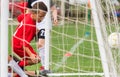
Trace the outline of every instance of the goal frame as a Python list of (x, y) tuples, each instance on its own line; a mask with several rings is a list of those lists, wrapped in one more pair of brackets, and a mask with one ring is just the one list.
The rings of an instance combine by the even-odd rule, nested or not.
[[(110, 71), (108, 64), (107, 57), (105, 56), (107, 56), (104, 44), (103, 37), (101, 29), (100, 25), (101, 27), (100, 20), (100, 19), (98, 15), (98, 11), (97, 13), (98, 9), (96, 8), (97, 4), (96, 6), (96, 1), (94, 0), (90, 0), (92, 12), (93, 20), (94, 24), (97, 37), (99, 49), (101, 60), (103, 68), (104, 76), (106, 77), (110, 77), (110, 73), (109, 69)], [(115, 75), (114, 77), (116, 77)]]
[(7, 75), (8, 71), (8, 68), (7, 70), (8, 64), (8, 16), (9, 10), (8, 12), (8, 7), (9, 3), (8, 5), (9, 1), (7, 0), (1, 0), (0, 3), (0, 77), (8, 77), (8, 73)]

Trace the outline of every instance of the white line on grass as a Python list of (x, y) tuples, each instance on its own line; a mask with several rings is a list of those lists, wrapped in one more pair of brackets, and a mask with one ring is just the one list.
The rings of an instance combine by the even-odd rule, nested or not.
[[(63, 56), (63, 57), (60, 62), (56, 63), (57, 64), (56, 67), (53, 68), (53, 71), (57, 71), (62, 65), (63, 64), (64, 64), (68, 57), (69, 56)], [(70, 49), (69, 53), (73, 54), (78, 46), (84, 42), (84, 38), (82, 38), (82, 39), (78, 41), (78, 42), (74, 44), (72, 48)]]

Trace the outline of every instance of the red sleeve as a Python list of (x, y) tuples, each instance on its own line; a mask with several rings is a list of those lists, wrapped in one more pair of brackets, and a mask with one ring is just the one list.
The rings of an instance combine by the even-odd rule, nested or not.
[(20, 22), (24, 19), (24, 15), (26, 14), (20, 14), (17, 18), (18, 22)]

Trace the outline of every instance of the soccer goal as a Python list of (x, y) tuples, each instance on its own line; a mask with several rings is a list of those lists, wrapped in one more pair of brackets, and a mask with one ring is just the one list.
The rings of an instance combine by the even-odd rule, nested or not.
[(52, 69), (53, 73), (47, 75), (50, 75), (48, 76), (63, 77), (119, 77), (120, 71), (120, 53), (119, 48), (117, 49), (110, 48), (108, 44), (108, 37), (111, 33), (120, 31), (119, 28), (120, 24), (119, 24), (116, 16), (115, 15), (115, 7), (111, 2), (111, 0), (88, 0), (87, 3), (80, 3), (74, 2), (77, 0), (73, 0), (73, 3), (71, 3), (67, 0), (53, 0), (58, 8), (59, 12), (58, 18), (59, 20), (59, 25), (57, 26), (53, 26), (51, 31), (50, 34), (50, 49), (49, 54), (50, 52), (49, 61), (50, 59), (49, 66), (51, 71)]
[[(120, 26), (120, 23), (118, 21), (116, 15), (116, 8), (110, 0), (85, 0), (85, 1), (81, 0), (52, 0), (56, 5), (58, 11), (58, 19), (59, 21), (57, 26), (52, 26), (52, 29), (49, 31), (49, 27), (46, 28), (46, 34), (47, 35), (45, 40), (46, 40), (45, 51), (45, 69), (50, 69), (53, 72), (48, 74), (49, 77), (120, 77), (120, 48), (112, 48), (108, 45), (108, 36), (112, 33), (117, 32), (119, 33), (120, 32), (119, 27)], [(11, 37), (13, 34), (14, 33), (14, 30), (17, 27), (16, 25), (18, 25), (18, 22), (16, 21), (16, 18), (14, 18), (15, 15), (14, 13), (14, 10), (16, 8), (12, 7), (12, 11), (9, 13), (10, 14), (10, 18), (9, 27), (8, 28), (9, 30), (9, 36), (8, 36), (9, 40), (11, 40)], [(1, 54), (5, 54), (3, 52), (0, 54), (1, 55), (0, 65), (2, 65), (0, 68), (1, 70), (1, 77), (8, 77), (6, 76), (7, 75), (6, 72), (2, 70), (2, 66), (6, 67), (7, 65), (2, 65), (3, 59), (5, 57), (7, 61), (7, 59), (6, 56), (2, 55)], [(27, 67), (27, 70), (32, 70), (33, 71), (37, 69), (39, 69), (39, 64), (34, 66)], [(36, 49), (36, 42), (35, 41), (32, 41), (31, 45), (33, 46), (36, 51), (38, 50)], [(8, 46), (9, 46), (8, 50), (10, 51), (9, 53), (11, 54), (13, 54), (13, 53), (11, 53), (12, 50), (10, 44), (10, 41), (8, 41), (9, 42)], [(3, 42), (1, 37), (1, 45), (0, 48), (2, 48), (2, 42)], [(49, 26), (49, 24), (51, 24), (51, 22), (46, 23)], [(4, 33), (0, 34), (4, 36)], [(14, 3), (14, 0), (12, 1)], [(48, 15), (48, 18), (50, 15)], [(2, 23), (0, 23), (2, 25)], [(3, 23), (4, 25), (5, 23)], [(7, 71), (7, 69), (5, 69)], [(2, 74), (4, 74), (3, 76)], [(3, 1), (3, 0), (0, 0)]]

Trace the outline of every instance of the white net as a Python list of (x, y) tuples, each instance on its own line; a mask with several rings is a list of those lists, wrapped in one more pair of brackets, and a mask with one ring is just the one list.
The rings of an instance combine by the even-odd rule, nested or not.
[[(50, 62), (50, 70), (54, 73), (52, 73), (48, 75), (53, 76), (58, 77), (56, 76), (66, 77), (104, 77), (104, 72), (100, 54), (98, 40), (96, 34), (95, 27), (93, 23), (94, 19), (93, 20), (93, 16), (91, 13), (92, 10), (91, 10), (90, 6), (87, 0), (86, 0), (87, 2), (79, 2), (79, 0), (71, 0), (71, 2), (68, 1), (70, 0), (53, 0), (54, 4), (55, 3), (58, 10), (58, 18), (59, 22), (58, 26), (53, 26), (50, 33), (50, 58), (49, 56)], [(107, 40), (108, 35), (114, 32), (119, 32), (119, 28), (120, 24), (115, 15), (116, 15), (115, 9), (116, 9), (120, 8), (118, 7), (113, 6), (110, 0), (97, 0), (96, 3), (98, 6), (95, 8), (99, 9), (95, 12), (98, 14), (101, 26), (100, 29), (103, 32), (101, 33), (103, 37), (105, 50), (107, 55), (106, 54), (107, 62), (104, 63), (107, 63), (109, 67), (109, 72), (111, 73), (110, 77), (116, 77), (112, 74), (115, 72), (117, 72), (118, 75), (120, 72), (119, 67), (120, 69), (119, 61), (120, 55), (119, 48), (117, 49), (113, 49), (109, 48)], [(9, 27), (9, 39), (10, 41), (13, 34), (17, 24), (15, 16), (17, 14), (13, 12), (15, 11), (15, 7), (12, 7), (12, 10), (10, 10), (10, 18), (12, 19), (14, 19), (9, 22), (10, 26)], [(39, 68), (38, 63), (38, 65), (29, 67), (26, 69), (31, 70), (35, 70)], [(36, 50), (36, 42), (34, 41), (33, 40), (31, 44)], [(12, 51), (11, 46), (11, 42), (9, 41), (9, 51)], [(14, 3), (15, 1), (13, 0), (12, 2)], [(116, 71), (113, 70), (114, 68)], [(10, 52), (9, 52), (10, 54), (12, 53)], [(102, 8), (102, 13), (101, 11)], [(118, 77), (120, 76), (119, 74)]]
[[(104, 76), (103, 68), (101, 60), (100, 53), (98, 46), (97, 38), (94, 24), (93, 23), (93, 17), (91, 13), (91, 10), (88, 3), (86, 4), (85, 2), (81, 3), (77, 3), (73, 1), (73, 3), (70, 3), (66, 0), (53, 0), (56, 4), (60, 10), (60, 14), (58, 16), (61, 22), (59, 23), (61, 24), (56, 27), (54, 25), (51, 31), (50, 56), (50, 68), (53, 72), (58, 73), (60, 73), (56, 75), (64, 75), (63, 77), (70, 77), (65, 75), (73, 75), (71, 76), (73, 77), (97, 77)], [(118, 21), (115, 15), (115, 6), (113, 6), (110, 0), (103, 0), (99, 1), (100, 0), (96, 1), (97, 7), (96, 5), (97, 11), (95, 12), (99, 15), (101, 27), (100, 30), (102, 30), (102, 34), (104, 42), (106, 52), (104, 52), (108, 55), (106, 55), (109, 67), (111, 72), (109, 73), (113, 73), (112, 68), (113, 70), (114, 63), (115, 61), (115, 69), (118, 69), (119, 67), (119, 51), (115, 51), (116, 49), (109, 50), (109, 48), (107, 42), (107, 38), (110, 33), (115, 32), (119, 32), (119, 26)], [(113, 58), (114, 55), (114, 60), (110, 58)], [(63, 9), (63, 4), (65, 8)], [(102, 10), (104, 12), (101, 12), (101, 8)], [(111, 53), (112, 51), (112, 55), (110, 55)], [(64, 15), (62, 14), (65, 13)], [(79, 76), (74, 76), (77, 75)], [(103, 20), (102, 18), (103, 16)]]

